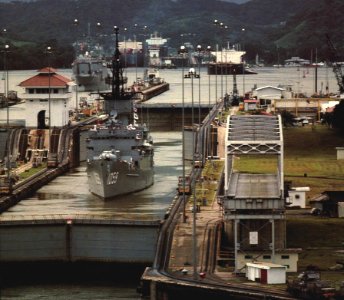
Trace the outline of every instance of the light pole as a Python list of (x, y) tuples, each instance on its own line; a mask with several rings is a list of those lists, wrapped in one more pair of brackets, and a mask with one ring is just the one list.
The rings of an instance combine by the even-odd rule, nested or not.
[[(75, 79), (75, 85), (76, 101), (76, 105), (75, 103), (76, 109), (76, 113), (75, 120), (78, 121), (79, 119), (79, 115), (78, 92), (78, 84), (76, 78)], [(76, 31), (76, 45), (75, 52), (76, 58), (78, 55), (78, 51), (77, 53), (78, 45), (78, 29), (79, 21), (76, 17), (73, 22), (74, 27), (75, 25)]]
[(183, 44), (180, 48), (179, 54), (183, 55), (182, 56), (182, 159), (183, 179), (183, 221), (185, 224), (186, 220), (186, 199), (185, 195), (186, 181), (185, 175), (186, 177), (185, 170), (185, 133), (184, 129), (185, 125), (185, 105), (184, 84), (184, 56), (187, 51), (184, 45)]
[(75, 28), (76, 41), (75, 46), (75, 56), (78, 57), (79, 47), (78, 43), (79, 33), (79, 21), (76, 17), (73, 21), (73, 25)]
[(52, 52), (52, 48), (51, 46), (47, 46), (46, 48), (46, 52), (48, 60), (48, 108), (49, 114), (48, 125), (49, 135), (48, 133), (49, 138), (48, 149), (48, 155), (50, 155), (52, 151), (51, 146), (51, 116), (52, 118), (51, 109), (51, 74), (50, 59), (50, 55)]
[[(192, 228), (193, 228), (192, 232), (193, 240), (193, 273), (194, 279), (197, 279), (197, 247), (196, 226), (196, 203), (195, 186), (195, 182), (194, 180), (193, 189), (193, 223)], [(192, 152), (192, 174), (196, 175), (195, 174), (194, 170), (195, 170), (195, 137), (194, 116), (194, 103), (193, 82), (193, 78), (197, 76), (197, 75), (193, 68), (191, 68), (188, 73), (183, 77), (187, 78), (191, 78), (191, 87), (192, 109), (192, 148), (191, 146)]]
[[(211, 94), (211, 82), (210, 77), (211, 79), (210, 73), (209, 71), (208, 77), (208, 101), (209, 113), (210, 111)], [(211, 57), (211, 46), (207, 46), (208, 58), (208, 71), (209, 69), (209, 68)]]
[[(11, 150), (9, 120), (9, 100), (8, 96), (9, 84), (9, 78), (7, 62), (7, 54), (10, 50), (10, 46), (7, 44), (5, 44), (3, 52), (4, 52), (4, 71), (5, 75), (4, 86), (4, 97), (6, 98), (7, 114), (7, 166), (8, 191), (10, 195), (12, 192), (11, 171)], [(4, 32), (6, 32), (6, 29), (4, 29)]]
[[(245, 97), (245, 65), (244, 56), (243, 59), (242, 63), (243, 73), (243, 97)], [(245, 51), (244, 43), (245, 33), (246, 29), (244, 28), (242, 28), (243, 37), (242, 38), (242, 45), (243, 43), (242, 47), (243, 49), (241, 50)]]
[(138, 54), (137, 41), (136, 36), (137, 26), (139, 25), (135, 24), (134, 23), (135, 32), (134, 36), (135, 48), (136, 52), (135, 59), (135, 82), (137, 82), (138, 76), (137, 70), (138, 64)]
[[(218, 65), (218, 44), (216, 44), (216, 48), (215, 51), (216, 49), (215, 65), (215, 101), (217, 104), (217, 99), (218, 95), (217, 94), (217, 79), (218, 67), (217, 63)], [(213, 23), (216, 27), (219, 26), (219, 22), (216, 18)]]
[(200, 74), (201, 58), (201, 53), (202, 49), (201, 45), (197, 45), (198, 57), (198, 67), (199, 89), (199, 99), (198, 116), (198, 123), (200, 127), (201, 121), (201, 84), (200, 80), (201, 78)]
[(125, 27), (124, 30), (124, 67), (125, 77), (126, 75), (127, 69), (126, 71), (127, 65), (127, 52), (126, 39), (127, 27)]

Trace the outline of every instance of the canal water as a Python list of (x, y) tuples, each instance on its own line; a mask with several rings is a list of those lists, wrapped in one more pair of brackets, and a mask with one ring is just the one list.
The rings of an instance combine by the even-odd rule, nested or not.
[[(177, 177), (182, 174), (181, 159), (181, 132), (152, 131), (155, 147), (155, 184), (146, 190), (109, 201), (104, 201), (89, 193), (84, 164), (64, 175), (59, 177), (39, 190), (31, 197), (22, 201), (17, 205), (1, 216), (16, 219), (31, 217), (51, 216), (58, 215), (64, 216), (73, 215), (89, 215), (120, 218), (121, 216), (151, 220), (161, 219), (176, 192)], [(2, 280), (0, 288), (0, 299), (28, 300), (35, 299), (141, 299), (136, 291), (140, 276), (143, 269), (126, 270), (125, 266), (109, 266), (105, 268), (90, 265), (80, 266), (77, 271), (54, 266), (41, 268), (34, 265), (26, 265), (16, 269), (21, 273), (11, 277), (10, 281)], [(184, 88), (185, 103), (197, 105), (199, 102), (203, 104), (214, 103), (216, 94), (219, 97), (226, 92), (230, 93), (233, 85), (233, 76), (207, 76), (205, 68), (201, 68), (201, 78), (192, 80), (188, 79), (182, 80), (182, 70), (160, 70), (160, 74), (170, 85), (170, 90), (148, 101), (146, 105), (155, 104), (172, 104), (181, 103)], [(258, 75), (237, 76), (237, 83), (239, 92), (251, 90), (255, 86), (260, 87), (269, 85), (276, 86), (280, 84), (291, 85), (294, 91), (310, 95), (314, 92), (315, 85), (314, 78), (314, 69), (298, 68), (257, 68)], [(318, 90), (325, 92), (325, 86), (329, 86), (329, 91), (335, 93), (338, 89), (332, 70), (327, 68), (318, 68)], [(35, 70), (29, 71), (10, 71), (9, 89), (17, 91), (20, 98), (24, 91), (17, 85), (22, 81), (36, 74)], [(10, 120), (25, 120), (25, 104), (10, 107)], [(129, 82), (134, 82), (136, 75), (143, 77), (143, 69), (128, 69)], [(0, 109), (0, 123), (6, 120), (6, 109)], [(71, 70), (61, 70), (58, 72), (66, 76), (71, 76)], [(5, 270), (0, 270), (1, 278), (6, 278)], [(0, 81), (0, 93), (5, 85)], [(88, 97), (87, 93), (79, 94)], [(184, 72), (189, 71), (185, 68)]]
[[(52, 218), (60, 216), (65, 218), (69, 216), (91, 216), (108, 218), (125, 219), (131, 218), (149, 220), (162, 219), (176, 192), (177, 177), (182, 174), (181, 149), (181, 132), (152, 132), (155, 149), (155, 182), (153, 186), (140, 192), (116, 198), (108, 201), (104, 201), (89, 193), (87, 183), (86, 168), (84, 163), (79, 167), (64, 175), (57, 178), (36, 192), (33, 196), (22, 201), (1, 216), (2, 218), (21, 219), (30, 217), (35, 218)], [(15, 269), (24, 274), (15, 274), (10, 270), (11, 283), (6, 278), (6, 273), (0, 274), (3, 280), (0, 292), (0, 299), (101, 299), (141, 299), (136, 291), (140, 277), (145, 267), (132, 268), (125, 266), (112, 265), (108, 266), (91, 264), (81, 265), (76, 264), (74, 268), (57, 266), (53, 264), (46, 266), (30, 264), (26, 264), (24, 269), (15, 265)]]
[[(159, 71), (161, 77), (170, 84), (170, 90), (147, 101), (144, 105), (169, 104), (181, 104), (184, 90), (184, 100), (186, 105), (194, 103), (195, 107), (199, 104), (210, 104), (215, 103), (215, 99), (220, 97), (226, 93), (230, 94), (233, 89), (233, 76), (207, 75), (207, 71), (204, 67), (200, 69), (201, 78), (187, 79), (182, 80), (182, 73), (186, 74), (189, 70), (188, 68), (171, 70), (163, 69)], [(258, 74), (252, 75), (237, 75), (237, 87), (240, 94), (250, 91), (255, 87), (286, 85), (290, 86), (295, 93), (302, 93), (307, 96), (314, 94), (315, 88), (315, 68), (303, 68), (289, 67), (283, 68), (261, 67), (254, 69)], [(327, 67), (317, 68), (317, 91), (325, 94), (327, 86), (330, 93), (338, 93), (338, 86), (332, 69)], [(9, 71), (9, 90), (16, 90), (20, 99), (24, 92), (23, 88), (18, 86), (19, 83), (38, 73), (37, 70)], [(9, 108), (10, 119), (16, 119), (22, 125), (25, 118), (25, 104), (22, 104)], [(136, 77), (143, 77), (144, 72), (144, 68), (129, 68), (126, 73), (129, 83), (134, 82)], [(6, 123), (7, 113), (6, 109), (0, 109), (0, 125)], [(73, 101), (80, 97), (93, 98), (89, 93), (79, 91), (77, 98), (75, 92), (72, 96)], [(71, 77), (71, 69), (62, 69), (57, 72), (67, 77)], [(0, 94), (4, 89), (4, 80), (0, 80)], [(0, 73), (0, 79), (5, 77)], [(198, 67), (195, 72), (199, 72)]]

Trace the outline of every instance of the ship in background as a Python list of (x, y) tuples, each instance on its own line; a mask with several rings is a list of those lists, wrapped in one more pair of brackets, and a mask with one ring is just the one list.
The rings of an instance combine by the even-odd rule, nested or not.
[(127, 89), (124, 85), (126, 81), (123, 75), (123, 69), (121, 65), (118, 37), (118, 28), (115, 28), (116, 40), (116, 47), (112, 62), (112, 74), (114, 75), (112, 81), (111, 91), (100, 93), (104, 100), (105, 112), (110, 116), (106, 123), (96, 125), (89, 131), (89, 135), (87, 141), (87, 173), (90, 192), (104, 199), (145, 189), (154, 183), (154, 164), (153, 160), (154, 154), (153, 142), (146, 124), (139, 124), (137, 110), (135, 106), (134, 93), (133, 89)]
[(108, 78), (112, 75), (107, 67), (106, 61), (100, 57), (95, 57), (88, 53), (86, 53), (76, 58), (72, 65), (72, 77), (78, 86), (79, 91), (100, 91), (109, 89)]
[(146, 40), (148, 56), (149, 60), (148, 62), (148, 66), (152, 68), (160, 68), (164, 65), (163, 60), (163, 58), (168, 56), (167, 39), (162, 38), (157, 32), (154, 32), (154, 33), (150, 35), (150, 38)]
[(234, 48), (224, 48), (220, 51), (212, 51), (211, 53), (215, 58), (215, 62), (210, 62), (208, 65), (208, 74), (213, 75), (232, 75), (237, 74), (235, 75), (250, 74), (258, 74), (251, 70), (246, 67), (243, 58), (246, 52), (237, 50), (233, 47)]
[(100, 44), (97, 38), (91, 36), (90, 29), (90, 24), (88, 24), (88, 32), (85, 38), (83, 38), (75, 42), (74, 46), (76, 55), (76, 59), (72, 62), (72, 78), (78, 86), (78, 91), (100, 91), (109, 89), (108, 79), (111, 75), (111, 73), (107, 66), (106, 58), (106, 53), (104, 49)]
[(121, 58), (120, 56), (121, 63), (124, 68), (131, 67), (143, 67), (144, 65), (144, 53), (143, 44), (141, 41), (137, 41), (135, 37), (133, 41), (132, 39), (126, 39), (125, 36), (123, 42), (119, 42), (119, 49), (121, 53)]

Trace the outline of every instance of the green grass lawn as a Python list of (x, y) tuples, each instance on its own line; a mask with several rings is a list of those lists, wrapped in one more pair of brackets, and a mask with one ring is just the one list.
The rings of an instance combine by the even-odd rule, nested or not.
[[(344, 190), (344, 160), (337, 160), (335, 147), (344, 146), (344, 134), (323, 125), (315, 125), (317, 126), (293, 127), (285, 128), (283, 133), (284, 139), (284, 166), (285, 180), (291, 180), (294, 187), (301, 186), (309, 186), (311, 190), (308, 194), (309, 198), (322, 192), (328, 190)], [(244, 172), (257, 173), (274, 173), (277, 169), (277, 158), (274, 156), (241, 156), (235, 159), (234, 165), (234, 169)]]
[(41, 166), (34, 168), (32, 168), (24, 172), (20, 173), (19, 178), (20, 176), (20, 180), (24, 180), (37, 173), (46, 168), (46, 165), (41, 165)]

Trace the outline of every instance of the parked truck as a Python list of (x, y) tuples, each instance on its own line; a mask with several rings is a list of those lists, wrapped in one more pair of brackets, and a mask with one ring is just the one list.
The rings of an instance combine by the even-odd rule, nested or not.
[(300, 273), (297, 278), (293, 279), (287, 281), (287, 290), (291, 295), (300, 299), (310, 299), (314, 300), (321, 299), (335, 299), (337, 293), (335, 288), (331, 286), (330, 282), (324, 281), (320, 279), (320, 272), (313, 270), (307, 270), (307, 271)]

